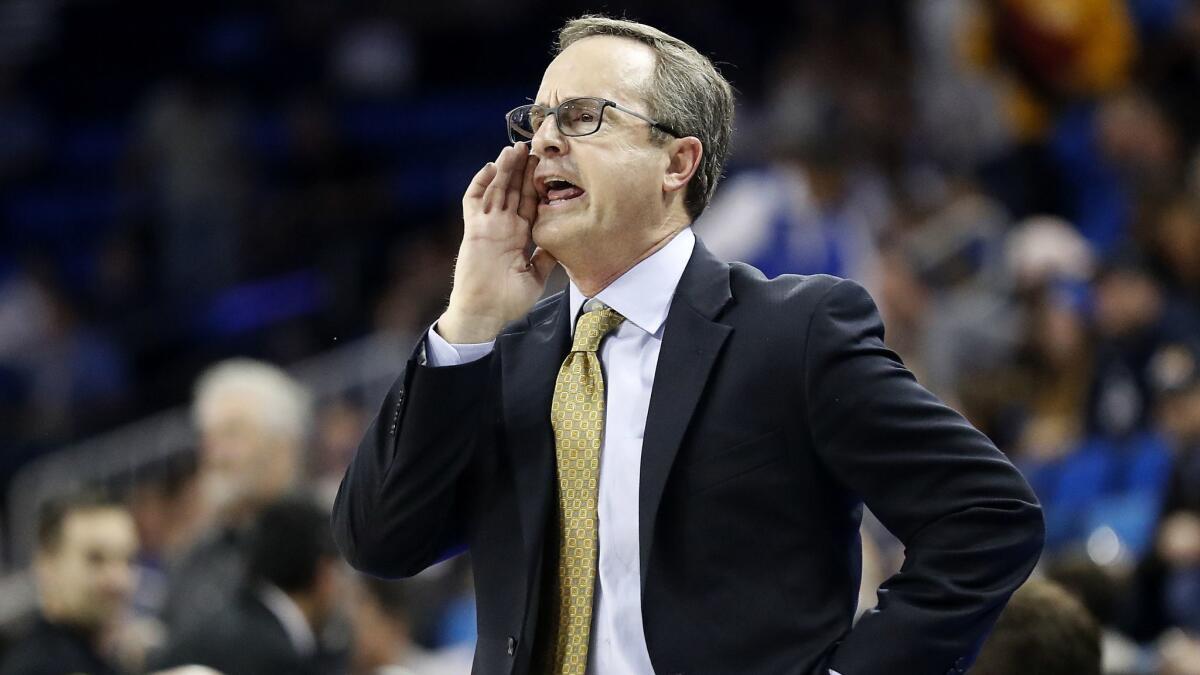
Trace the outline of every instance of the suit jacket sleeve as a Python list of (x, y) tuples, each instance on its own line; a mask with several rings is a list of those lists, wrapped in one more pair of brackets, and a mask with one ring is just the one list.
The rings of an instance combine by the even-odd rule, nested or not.
[(829, 288), (817, 306), (809, 328), (804, 389), (809, 423), (816, 450), (838, 480), (861, 498), (907, 548), (902, 570), (881, 586), (878, 607), (865, 614), (833, 652), (828, 667), (845, 675), (955, 673), (966, 671), (1010, 594), (1028, 577), (1041, 551), (1044, 529), (1040, 507), (1025, 479), (980, 431), (922, 387), (883, 342), (883, 327), (872, 300), (860, 285), (842, 280)]
[(496, 354), (456, 366), (431, 367), (420, 363), (423, 344), (419, 346), (383, 402), (381, 410), (364, 437), (340, 485), (333, 509), (332, 526), (336, 544), (349, 563), (361, 571), (380, 577), (412, 576), (431, 564), (461, 551), (464, 547), (464, 513), (468, 512), (470, 492), (462, 487), (474, 453), (492, 441), (489, 411), (491, 371)]

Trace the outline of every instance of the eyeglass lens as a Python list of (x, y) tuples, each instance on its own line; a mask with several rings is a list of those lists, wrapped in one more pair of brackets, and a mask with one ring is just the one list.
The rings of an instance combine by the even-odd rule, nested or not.
[(556, 114), (560, 132), (567, 136), (579, 136), (594, 133), (598, 130), (602, 119), (603, 102), (596, 99), (582, 98), (565, 101), (556, 109), (537, 104), (522, 106), (513, 111), (509, 117), (510, 137), (512, 141), (527, 140), (533, 136), (549, 114)]

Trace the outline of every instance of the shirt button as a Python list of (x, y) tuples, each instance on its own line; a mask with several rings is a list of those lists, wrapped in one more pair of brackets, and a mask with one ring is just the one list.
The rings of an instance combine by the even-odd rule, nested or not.
[(507, 655), (511, 657), (515, 655), (516, 641), (514, 636), (509, 636), (507, 640)]

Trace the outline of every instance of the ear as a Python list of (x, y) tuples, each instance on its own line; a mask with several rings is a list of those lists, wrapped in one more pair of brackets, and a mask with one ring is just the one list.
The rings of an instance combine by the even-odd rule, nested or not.
[(667, 144), (668, 162), (663, 178), (663, 189), (665, 193), (676, 192), (685, 189), (698, 169), (703, 155), (703, 149), (701, 141), (692, 135), (682, 138), (674, 139)]

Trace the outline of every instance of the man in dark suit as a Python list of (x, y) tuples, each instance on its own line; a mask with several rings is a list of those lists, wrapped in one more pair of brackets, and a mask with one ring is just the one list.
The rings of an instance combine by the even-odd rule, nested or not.
[(107, 635), (111, 635), (128, 603), (134, 584), (133, 560), (138, 548), (137, 531), (132, 517), (124, 506), (101, 495), (86, 493), (48, 502), (39, 513), (37, 550), (34, 563), (40, 612), (33, 626), (0, 661), (0, 673), (7, 675), (62, 675), (66, 673), (86, 673), (90, 675), (114, 675), (121, 671), (103, 647)]
[(337, 558), (323, 510), (304, 499), (288, 498), (266, 507), (253, 527), (248, 544), (246, 582), (229, 604), (202, 624), (174, 640), (162, 658), (161, 668), (194, 664), (209, 666), (226, 675), (259, 675), (270, 673), (313, 675), (344, 672), (340, 657), (323, 648), (319, 635), (334, 611), (339, 591)]
[[(479, 614), (475, 673), (797, 673), (857, 675), (963, 673), (1009, 595), (1026, 578), (1039, 554), (1043, 534), (1040, 510), (1025, 481), (987, 439), (921, 387), (887, 348), (873, 302), (858, 284), (829, 277), (765, 277), (749, 266), (719, 262), (698, 242), (689, 226), (709, 201), (729, 145), (733, 104), (729, 86), (707, 59), (685, 43), (642, 24), (591, 17), (567, 23), (535, 101), (508, 114), (511, 146), (476, 175), (463, 197), (465, 229), (448, 308), (415, 351), (347, 471), (334, 508), (335, 539), (352, 565), (379, 576), (408, 576), (464, 548), (471, 549)], [(852, 627), (860, 573), (858, 531), (863, 501), (908, 547), (904, 569), (881, 588), (879, 605)], [(555, 263), (564, 265), (571, 287), (535, 304)]]

